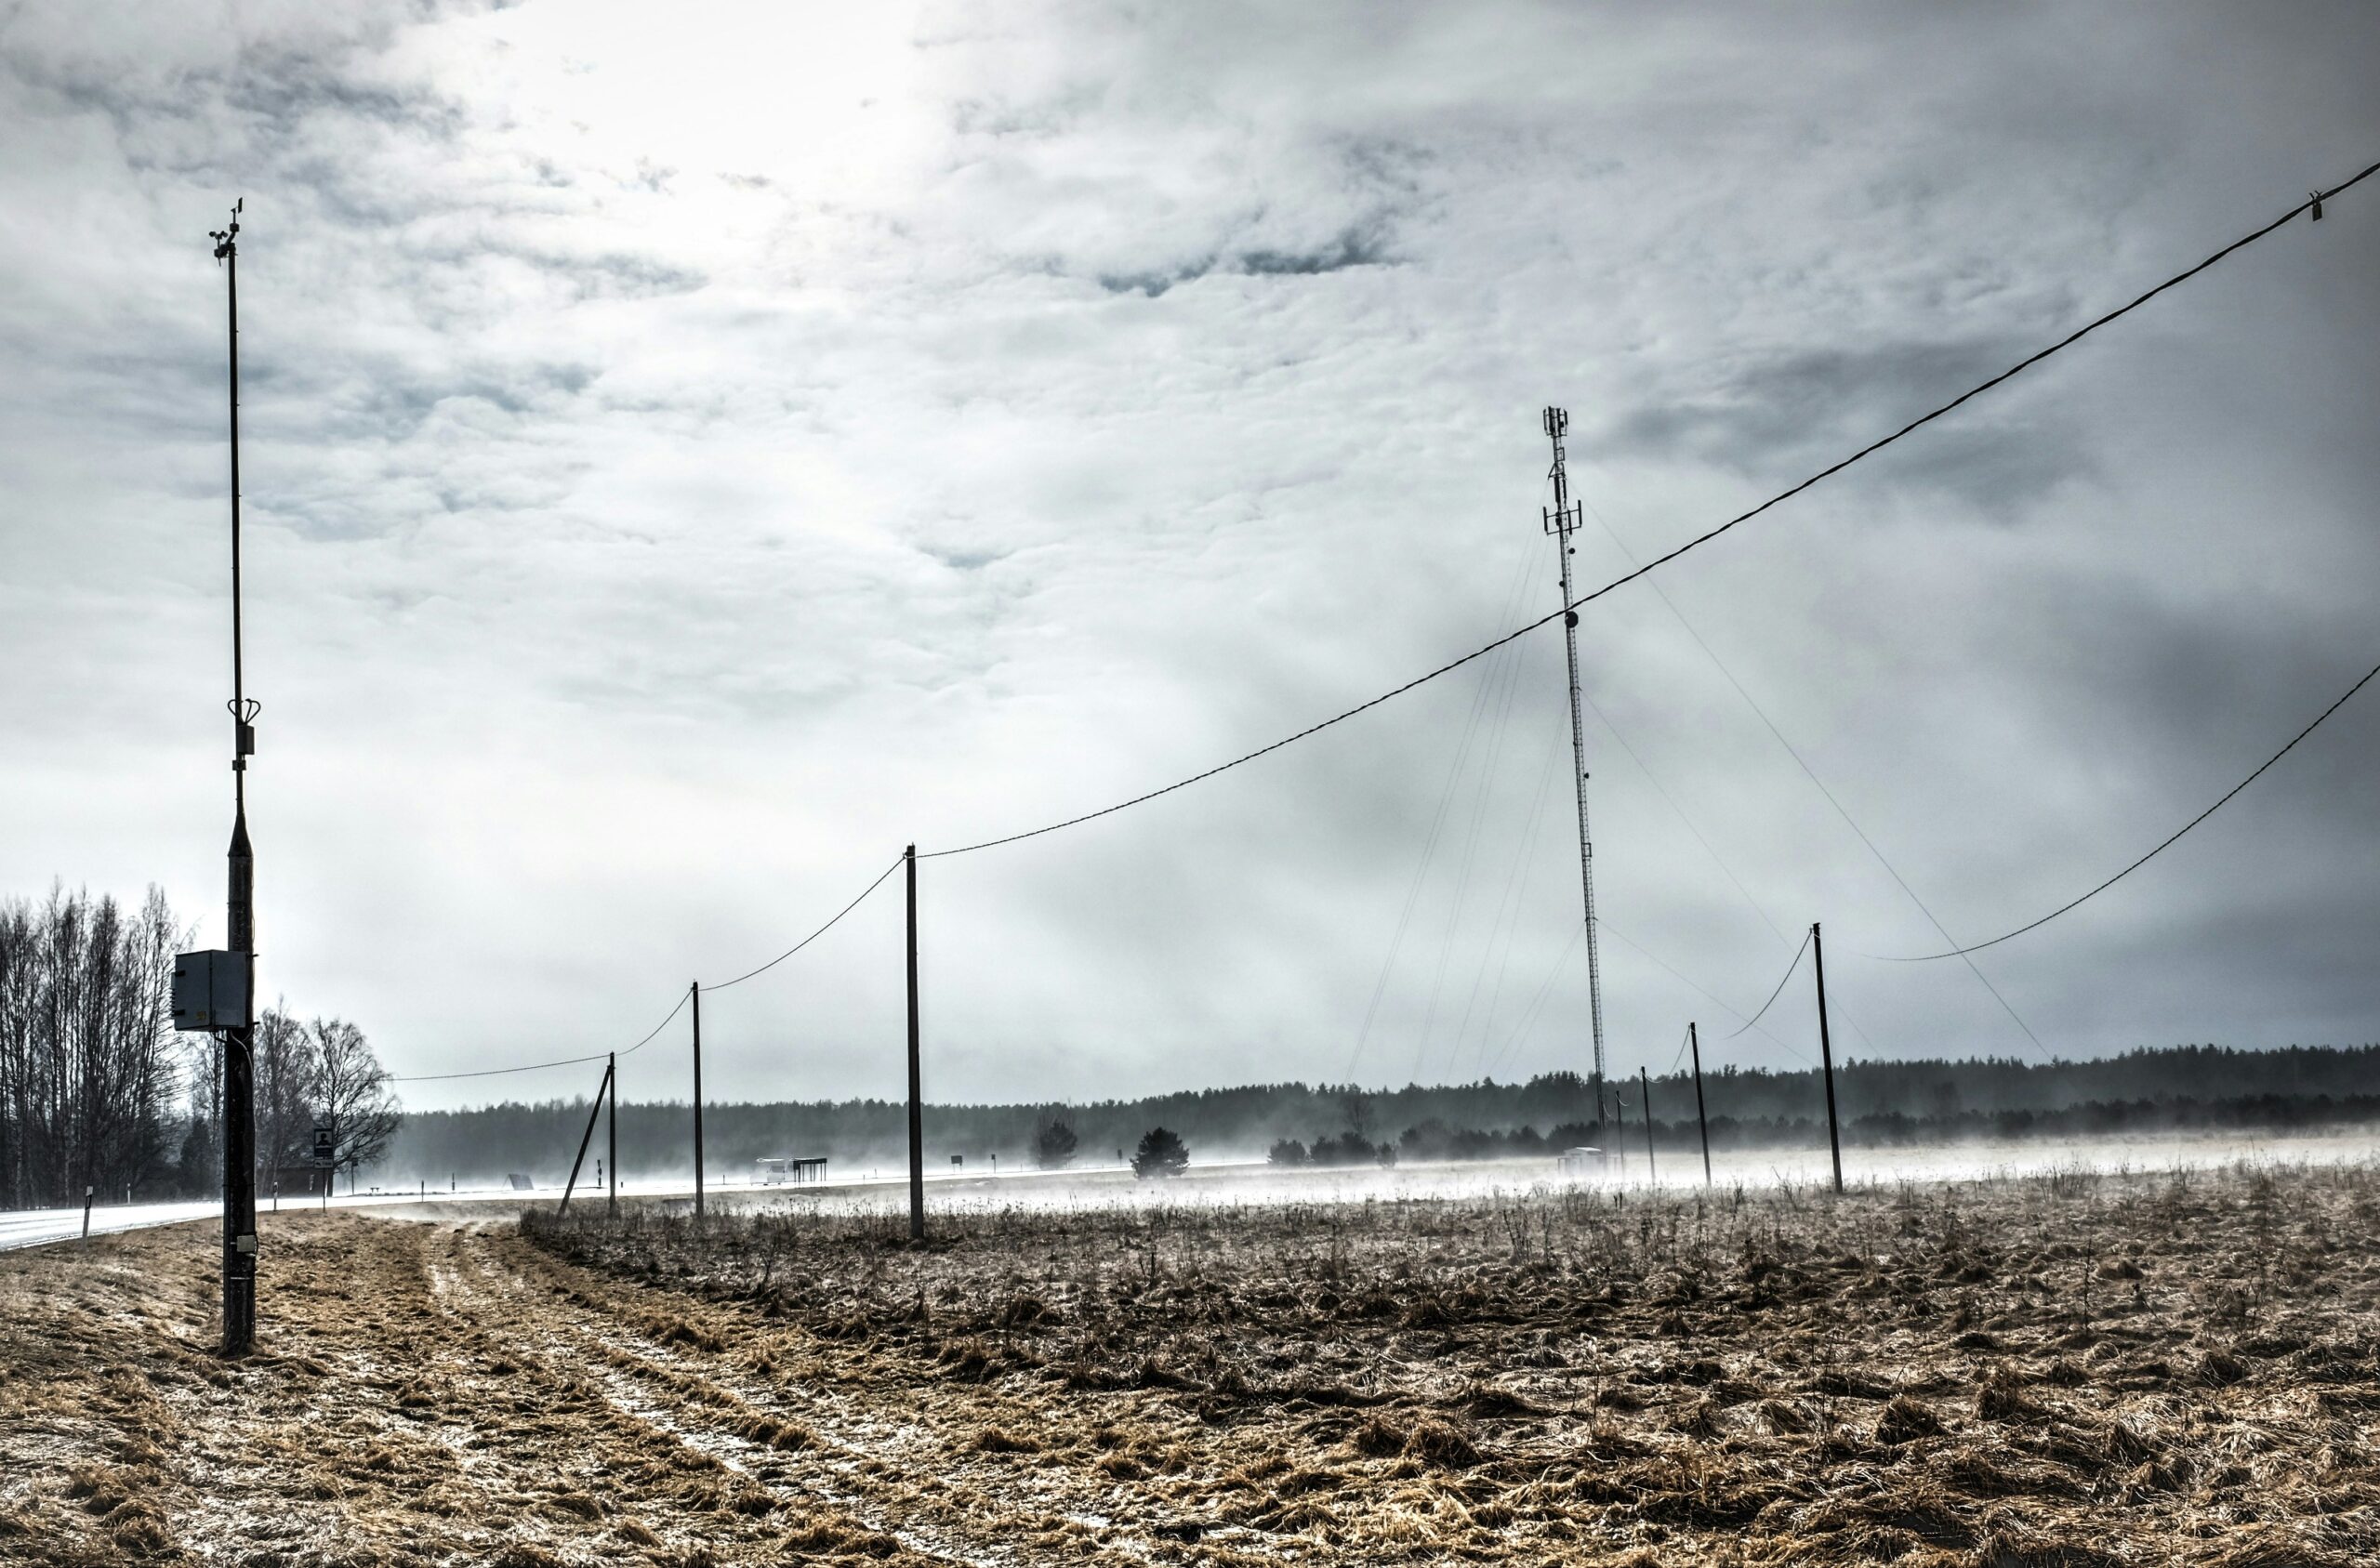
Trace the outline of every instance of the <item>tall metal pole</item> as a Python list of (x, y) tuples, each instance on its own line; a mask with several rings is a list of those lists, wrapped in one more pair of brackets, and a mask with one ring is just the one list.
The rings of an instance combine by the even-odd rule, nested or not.
[(242, 957), (246, 994), (240, 1027), (224, 1030), (223, 1114), (224, 1179), (223, 1244), (223, 1355), (233, 1358), (247, 1356), (254, 1348), (258, 1250), (253, 1110), (254, 942), (253, 917), (253, 854), (245, 812), (245, 761), (253, 751), (253, 708), (245, 695), (242, 616), (239, 413), (236, 274), (238, 218), (243, 203), (235, 204), (227, 230), (213, 232), (216, 257), (224, 264), (227, 282), (228, 382), (230, 415), (231, 613), (234, 695), (227, 706), (234, 722), (235, 820), (228, 851), (227, 946)]
[(1606, 1055), (1588, 796), (1589, 772), (1585, 757), (1577, 637), (1578, 614), (1568, 608), (1573, 599), (1570, 538), (1582, 523), (1583, 507), (1568, 498), (1564, 441), (1567, 427), (1567, 410), (1549, 406), (1543, 412), (1543, 427), (1553, 444), (1554, 507), (1543, 511), (1544, 532), (1557, 538), (1567, 665), (1569, 716), (1572, 738), (1593, 1041), (1593, 1083), (1596, 1106), (1597, 1142), (1602, 1142)]
[(616, 1052), (607, 1054), (606, 1092), (607, 1165), (607, 1218), (616, 1218), (619, 1178), (616, 1138)]
[(1698, 1119), (1707, 1188), (1712, 1183), (1707, 1122), (1696, 1023), (1689, 1021), (1689, 1046), (1693, 1067)]
[(1818, 924), (1814, 921), (1811, 929), (1816, 991), (1834, 1191), (1839, 1194), (1844, 1188), (1835, 1086), (1827, 1013), (1822, 949)]
[(693, 1114), (694, 1177), (694, 1212), (698, 1220), (705, 1215), (704, 1149), (702, 1114), (703, 1101), (701, 1069), (700, 993), (699, 982), (690, 982), (693, 1027)]
[(918, 913), (915, 844), (905, 849), (907, 898), (906, 942), (908, 1106), (907, 1111), (910, 1194), (910, 1239), (922, 1240), (925, 1233), (922, 1140), (919, 1003), (918, 966)]

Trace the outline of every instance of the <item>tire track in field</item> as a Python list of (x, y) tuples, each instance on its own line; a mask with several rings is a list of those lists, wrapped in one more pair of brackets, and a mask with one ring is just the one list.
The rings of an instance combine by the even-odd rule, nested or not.
[[(494, 1364), (570, 1392), (603, 1414), (596, 1423), (626, 1436), (630, 1458), (613, 1457), (606, 1476), (590, 1477), (589, 1489), (600, 1490), (605, 1480), (645, 1483), (627, 1493), (650, 1511), (666, 1497), (655, 1491), (656, 1469), (694, 1474), (694, 1510), (713, 1517), (669, 1521), (671, 1536), (689, 1540), (694, 1556), (721, 1549), (716, 1514), (788, 1518), (791, 1533), (760, 1557), (768, 1562), (828, 1554), (839, 1559), (963, 1561), (873, 1524), (826, 1486), (798, 1484), (767, 1457), (774, 1452), (734, 1432), (687, 1420), (671, 1400), (650, 1396), (601, 1354), (589, 1358), (583, 1342), (554, 1328), (552, 1305), (524, 1289), (509, 1288), (492, 1270), (487, 1238), (474, 1231), (455, 1231), (443, 1236), (443, 1255), (424, 1258), (425, 1292), (432, 1311), (485, 1345)], [(706, 1469), (730, 1477), (728, 1484), (707, 1487), (700, 1479)], [(654, 1460), (673, 1449), (678, 1459)]]
[[(772, 1488), (829, 1504), (918, 1551), (980, 1568), (1017, 1568), (1054, 1561), (1145, 1563), (1158, 1555), (1136, 1530), (1114, 1524), (1121, 1498), (1058, 1496), (1064, 1477), (1010, 1467), (985, 1475), (990, 1456), (968, 1451), (945, 1410), (930, 1425), (914, 1407), (892, 1411), (808, 1379), (773, 1377), (729, 1362), (728, 1351), (687, 1342), (711, 1333), (680, 1322), (676, 1331), (635, 1321), (611, 1284), (509, 1237), (475, 1232), (457, 1241), (442, 1283), (456, 1299), (488, 1302), (482, 1314), (509, 1324), (532, 1324), (536, 1352), (585, 1366), (617, 1404)], [(1030, 1422), (1034, 1414), (994, 1390), (970, 1388), (960, 1426), (969, 1430)], [(789, 1456), (767, 1434), (791, 1420), (795, 1447)], [(693, 1305), (655, 1291), (655, 1302), (674, 1311)], [(767, 1335), (752, 1334), (765, 1352)], [(1029, 1537), (1029, 1551), (1011, 1543)]]

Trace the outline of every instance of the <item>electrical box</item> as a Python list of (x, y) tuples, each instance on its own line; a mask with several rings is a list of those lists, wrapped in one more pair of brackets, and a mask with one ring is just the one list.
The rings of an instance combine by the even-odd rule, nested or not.
[(178, 955), (176, 961), (171, 996), (175, 1030), (199, 1032), (243, 1027), (247, 1023), (249, 955), (216, 950)]

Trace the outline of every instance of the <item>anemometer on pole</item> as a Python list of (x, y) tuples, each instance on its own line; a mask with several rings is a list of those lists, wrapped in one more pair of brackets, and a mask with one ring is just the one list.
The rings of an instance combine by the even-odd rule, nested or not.
[(1574, 771), (1584, 911), (1584, 936), (1589, 976), (1596, 1142), (1602, 1145), (1605, 1113), (1606, 1053), (1588, 798), (1589, 771), (1584, 752), (1577, 628), (1571, 563), (1575, 549), (1569, 541), (1583, 520), (1583, 504), (1570, 502), (1567, 491), (1564, 441), (1568, 422), (1567, 410), (1548, 406), (1543, 412), (1543, 428), (1553, 445), (1554, 506), (1543, 510), (1543, 531), (1557, 540), (1567, 665), (1569, 718), (1574, 753)]
[(254, 1347), (258, 1242), (256, 1219), (252, 1046), (254, 1017), (253, 857), (245, 810), (245, 761), (255, 751), (254, 722), (260, 705), (245, 695), (242, 638), (238, 339), (235, 247), (244, 199), (235, 203), (226, 230), (209, 232), (226, 276), (229, 356), (232, 696), (226, 706), (233, 721), (235, 817), (230, 844), (227, 950), (178, 955), (173, 987), (174, 1024), (178, 1030), (217, 1033), (222, 1043), (222, 1150), (224, 1164), (222, 1350), (227, 1358), (246, 1356)]

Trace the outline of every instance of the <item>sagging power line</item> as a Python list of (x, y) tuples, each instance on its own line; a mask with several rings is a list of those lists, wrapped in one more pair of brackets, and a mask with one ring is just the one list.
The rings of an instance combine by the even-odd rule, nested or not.
[[(916, 1082), (915, 1062), (917, 1049), (916, 942), (915, 955), (915, 862), (920, 859), (936, 859), (1004, 846), (1057, 832), (1057, 831), (1110, 815), (1196, 784), (1263, 758), (1344, 722), (1506, 647), (1508, 645), (1562, 617), (1567, 626), (1576, 626), (1577, 610), (1636, 580), (1651, 573), (1800, 494), (1834, 476), (1948, 414), (2077, 343), (2105, 326), (2137, 310), (2150, 300), (2217, 265), (2236, 252), (2263, 238), (2311, 209), (2318, 217), (2320, 214), (2320, 204), (2356, 186), (2375, 173), (2380, 173), (2380, 164), (2374, 164), (2331, 189), (2310, 193), (2307, 200), (2292, 207), (2289, 211), (2233, 241), (2202, 260), (2172, 276), (1988, 379), (1918, 416), (1901, 427), (1732, 518), (1684, 542), (1683, 544), (1637, 566), (1576, 599), (1570, 596), (1570, 588), (1566, 580), (1563, 607), (1495, 639), (1480, 647), (1428, 671), (1426, 673), (1268, 744), (1232, 758), (1172, 783), (1091, 811), (1085, 812), (1021, 832), (946, 849), (921, 852), (910, 848), (895, 865), (906, 863), (910, 866), (910, 1035), (911, 1035), (912, 1084), (911, 1084), (912, 1120), (913, 1120), (912, 1152), (913, 1206), (920, 1200), (914, 1125), (919, 1087)], [(818, 930), (760, 967), (708, 989), (722, 989), (742, 982), (777, 965), (829, 929), (891, 876), (889, 868)], [(602, 1058), (592, 1055), (504, 1069), (482, 1070), (464, 1074), (418, 1075), (394, 1081), (423, 1082), (541, 1070), (548, 1067), (579, 1064)], [(1996, 943), (2033, 928), (2026, 927), (1991, 940), (1992, 942), (1936, 955), (1924, 955), (1928, 958), (1960, 956)], [(628, 1048), (631, 1052), (658, 1034), (689, 999), (698, 996), (700, 990), (707, 989), (695, 984), (681, 997), (678, 1008), (665, 1021), (635, 1047)], [(2147, 860), (2149, 856), (2074, 902), (2076, 905), (2103, 889)], [(1821, 986), (1821, 1056), (1831, 1055), (1826, 1049), (1823, 991)], [(1775, 1000), (1775, 994), (1747, 1023), (1746, 1028), (1757, 1027), (1760, 1017)], [(1595, 924), (1590, 901), (1586, 929), (1592, 955), (1593, 932)], [(1580, 792), (1582, 860), (1587, 852), (1585, 849), (1583, 782)], [(2177, 838), (2216, 808), (2212, 807), (2173, 837)], [(2071, 903), (2032, 924), (2037, 926), (2074, 906)], [(1600, 1025), (1598, 1021), (1597, 1076), (1601, 1076)], [(2347, 699), (2342, 697), (2322, 718), (2327, 718)], [(2235, 794), (2254, 779), (2254, 773), (2230, 793)], [(2347, 696), (2352, 696), (2364, 682), (2359, 681)], [(1815, 926), (1805, 944), (1816, 941)], [(2286, 747), (2268, 762), (2275, 761), (2290, 748)], [(1798, 968), (1800, 953), (1797, 949), (1793, 968)], [(1567, 530), (1565, 534), (1566, 555), (1564, 558), (1567, 577)], [(1580, 757), (1580, 772), (1583, 781), (1583, 756)], [(1586, 896), (1592, 900), (1591, 881)], [(1789, 968), (1786, 979), (1790, 979), (1792, 969)], [(1780, 981), (1778, 990), (1780, 993), (1784, 981)], [(1852, 824), (1855, 832), (1858, 831), (1856, 824)], [(2372, 673), (2380, 675), (2380, 668)], [(1877, 859), (1884, 860), (1879, 851)], [(2159, 851), (2151, 850), (2150, 857)], [(1933, 918), (1927, 910), (1929, 921)], [(2224, 803), (2217, 800), (2216, 807)], [(2314, 726), (2308, 726), (2308, 733)], [(1837, 1155), (1839, 1175), (1839, 1153)], [(1890, 871), (1889, 862), (1885, 868)], [(2021, 1027), (2023, 1021), (2017, 1020)], [(2322, 720), (2316, 720), (2318, 726)], [(1910, 895), (1915, 901), (1913, 892)]]
[(2087, 891), (2034, 920), (1982, 942), (1928, 955), (1895, 956), (1874, 955), (1889, 962), (1915, 963), (1964, 956), (2026, 934), (2068, 913), (2115, 885), (2180, 839), (2245, 789), (2326, 721), (2380, 673), (2380, 665), (2374, 665), (2294, 737), (2221, 797), (2146, 853)]
[(2315, 192), (2282, 214), (2026, 358), (1762, 502), (1550, 613), (1415, 678), (1278, 740), (1141, 795), (1037, 827), (948, 849), (919, 852), (921, 860), (976, 852), (1041, 837), (1113, 814), (1182, 790), (1297, 744), (1466, 665), (1664, 566), (1862, 461), (2052, 357), (2281, 228), (2294, 219), (2380, 172), (2377, 162), (2330, 189)]
[(394, 1076), (388, 1081), (394, 1083), (447, 1081), (534, 1072), (605, 1061), (633, 1054), (652, 1042), (693, 1001), (697, 992), (718, 992), (750, 980), (793, 956), (830, 930), (878, 889), (904, 863), (898, 858), (827, 920), (772, 960), (730, 980), (707, 986), (697, 982), (682, 993), (668, 1014), (637, 1043), (616, 1052), (600, 1052), (526, 1064), (459, 1073)]

